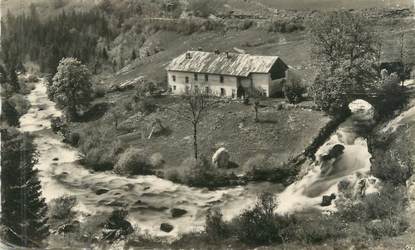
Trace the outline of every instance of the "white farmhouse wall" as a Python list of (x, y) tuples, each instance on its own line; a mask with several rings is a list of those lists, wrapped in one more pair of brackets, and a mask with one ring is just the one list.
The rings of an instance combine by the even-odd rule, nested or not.
[(264, 91), (265, 91), (267, 97), (269, 97), (270, 89), (269, 89), (271, 81), (271, 79), (270, 74), (252, 73), (251, 75), (253, 83), (253, 87), (257, 89), (261, 89)]
[[(187, 86), (189, 89), (192, 85), (196, 85), (200, 88), (204, 90), (207, 86), (211, 92), (216, 95), (221, 95), (221, 88), (225, 93), (225, 97), (232, 97), (232, 93), (236, 98), (237, 84), (237, 78), (233, 76), (223, 76), (223, 83), (220, 82), (220, 75), (215, 75), (209, 74), (207, 82), (205, 79), (205, 74), (201, 73), (197, 73), (197, 80), (195, 80), (195, 74), (188, 72), (168, 71), (168, 83), (173, 95), (179, 95), (185, 92)], [(187, 76), (190, 82), (186, 83), (186, 78)], [(175, 75), (175, 82), (173, 79)]]

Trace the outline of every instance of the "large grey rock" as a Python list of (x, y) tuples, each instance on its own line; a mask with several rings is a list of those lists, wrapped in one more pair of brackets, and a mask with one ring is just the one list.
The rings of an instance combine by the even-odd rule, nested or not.
[(334, 193), (330, 195), (324, 195), (322, 198), (321, 206), (330, 206), (332, 202), (332, 200), (336, 199), (336, 195)]
[(162, 223), (160, 226), (160, 230), (169, 233), (167, 232), (171, 232), (174, 228), (173, 226), (167, 223)]
[(230, 156), (228, 151), (223, 147), (221, 147), (216, 151), (212, 157), (212, 164), (217, 167), (220, 168), (226, 168), (229, 166), (229, 162)]
[(173, 218), (177, 218), (182, 216), (187, 213), (187, 211), (183, 209), (177, 208), (173, 208), (172, 210), (171, 208), (171, 213)]

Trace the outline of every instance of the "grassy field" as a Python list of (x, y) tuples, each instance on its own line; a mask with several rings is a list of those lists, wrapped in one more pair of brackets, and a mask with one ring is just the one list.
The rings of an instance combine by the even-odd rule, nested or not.
[[(209, 159), (218, 148), (222, 146), (228, 149), (232, 161), (241, 167), (250, 158), (260, 155), (271, 157), (277, 161), (283, 163), (302, 152), (308, 146), (319, 131), (330, 119), (321, 112), (297, 108), (278, 110), (275, 106), (283, 100), (280, 99), (269, 99), (261, 102), (265, 107), (261, 108), (259, 116), (260, 122), (254, 123), (254, 113), (252, 106), (234, 102), (222, 103), (210, 112), (200, 125), (198, 133), (200, 153), (204, 155)], [(81, 144), (93, 134), (100, 130), (100, 137), (105, 137), (102, 147), (107, 146), (117, 141), (124, 148), (131, 146), (142, 150), (145, 154), (150, 156), (156, 153), (160, 153), (166, 163), (161, 171), (180, 167), (183, 161), (193, 156), (193, 141), (191, 124), (180, 119), (174, 112), (162, 108), (166, 106), (173, 109), (181, 100), (177, 97), (162, 97), (155, 100), (159, 106), (159, 110), (146, 116), (137, 115), (137, 111), (126, 111), (123, 103), (130, 100), (132, 93), (128, 91), (108, 94), (105, 98), (97, 101), (115, 103), (107, 113), (99, 119), (91, 122), (73, 123), (71, 131), (81, 133)], [(148, 139), (151, 128), (151, 124), (156, 118), (160, 119), (164, 127), (168, 128), (168, 133)], [(117, 130), (112, 121), (111, 112), (121, 114), (119, 128)], [(230, 170), (238, 174), (243, 173), (242, 167)], [(102, 154), (111, 154), (104, 149)], [(111, 151), (110, 146), (107, 151)]]

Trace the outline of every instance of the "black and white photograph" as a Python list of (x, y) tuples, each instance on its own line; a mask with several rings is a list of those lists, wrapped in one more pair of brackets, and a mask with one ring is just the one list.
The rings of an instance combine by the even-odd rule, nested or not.
[(0, 250), (132, 250), (137, 249), (280, 250), (415, 250), (415, 0), (0, 0), (0, 142), (1, 146), (0, 165)]

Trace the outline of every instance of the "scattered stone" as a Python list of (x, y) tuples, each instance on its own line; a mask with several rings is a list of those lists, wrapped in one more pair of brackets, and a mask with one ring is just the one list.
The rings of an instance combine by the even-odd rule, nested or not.
[(332, 200), (336, 199), (336, 195), (333, 193), (330, 195), (323, 195), (322, 199), (321, 206), (330, 206), (332, 202)]
[(174, 228), (173, 226), (167, 223), (162, 223), (160, 226), (160, 230), (168, 233), (172, 231)]
[(55, 161), (58, 161), (59, 159), (60, 158), (56, 157), (51, 160)]
[(142, 189), (145, 191), (149, 189), (151, 188), (147, 186)]
[(172, 210), (171, 208), (171, 213), (173, 218), (177, 218), (182, 216), (187, 213), (187, 210), (182, 209), (178, 208), (173, 208)]
[(74, 232), (78, 230), (80, 226), (80, 222), (78, 221), (73, 221), (73, 222), (65, 224), (62, 225), (57, 228), (56, 233), (58, 234)]
[(101, 195), (108, 192), (110, 190), (103, 188), (96, 190), (95, 193), (97, 195)]
[(220, 168), (227, 168), (229, 164), (229, 160), (230, 156), (228, 151), (223, 147), (221, 147), (216, 151), (212, 157), (212, 164), (217, 167)]

